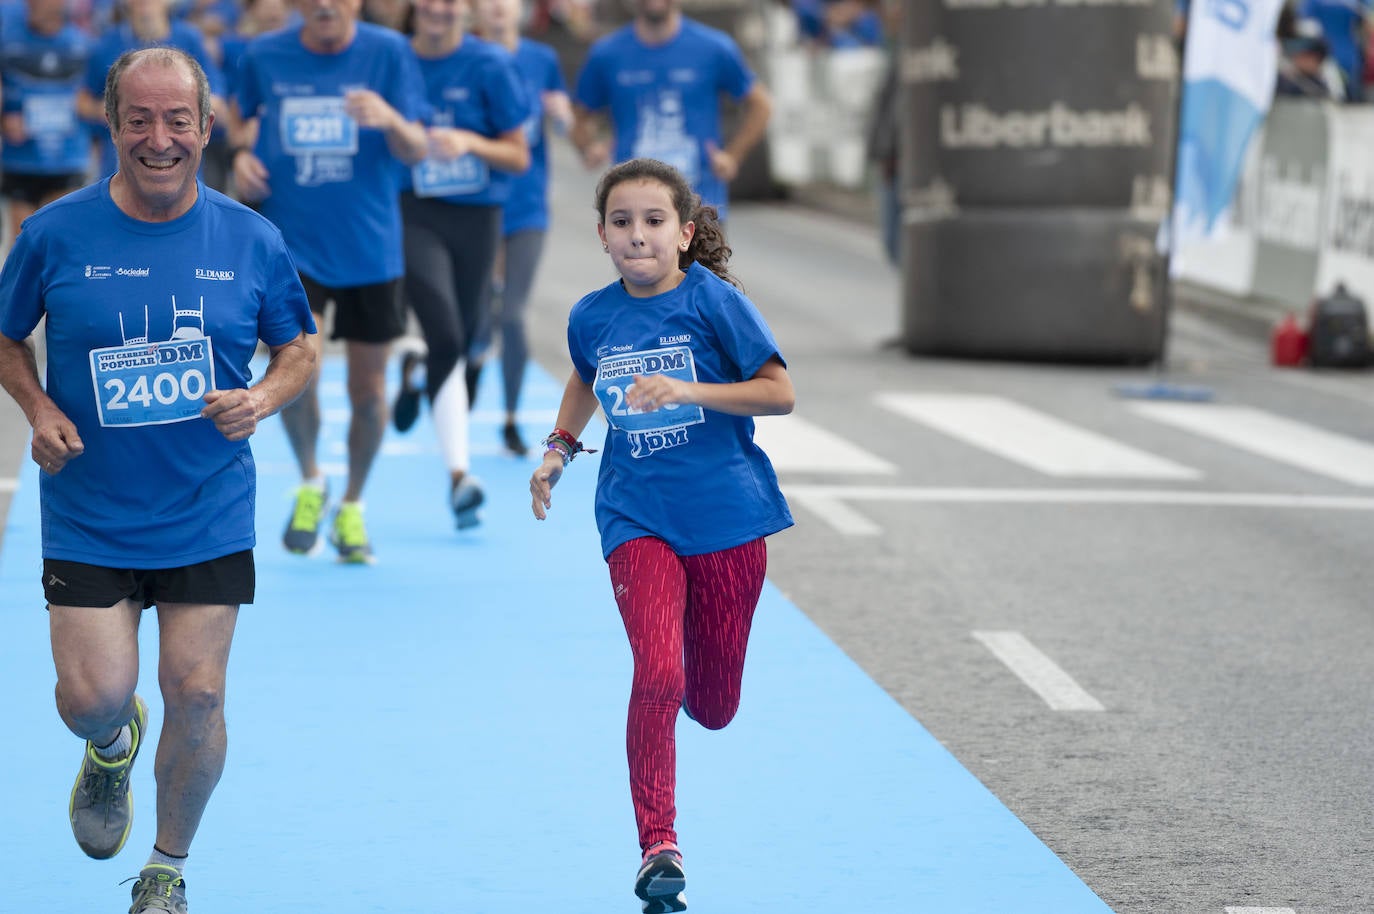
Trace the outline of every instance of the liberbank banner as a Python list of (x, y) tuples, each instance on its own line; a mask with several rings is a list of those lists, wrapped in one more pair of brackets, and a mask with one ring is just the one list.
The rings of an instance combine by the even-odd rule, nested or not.
[(904, 110), (901, 179), (903, 206), (903, 341), (912, 353), (1101, 362), (1146, 362), (1158, 356), (1163, 335), (1163, 267), (1154, 239), (1168, 216), (1178, 67), (1170, 33), (1172, 3), (1167, 0), (930, 0), (905, 5), (900, 71)]

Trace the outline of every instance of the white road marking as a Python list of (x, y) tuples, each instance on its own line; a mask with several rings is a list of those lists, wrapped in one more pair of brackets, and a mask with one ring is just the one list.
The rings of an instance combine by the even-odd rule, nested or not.
[(1188, 480), (1200, 478), (1199, 471), (1121, 443), (1000, 397), (983, 395), (886, 393), (876, 396), (881, 406), (974, 446), (1054, 477), (1098, 477)]
[(1357, 486), (1374, 486), (1374, 444), (1339, 434), (1250, 407), (1209, 404), (1137, 403), (1130, 406), (1138, 414), (1249, 452)]
[(1246, 907), (1228, 906), (1224, 909), (1226, 914), (1296, 914), (1295, 909), (1284, 907)]
[(18, 478), (0, 478), (0, 493), (13, 493), (17, 491), (18, 487)]
[(777, 472), (817, 472), (892, 475), (897, 471), (894, 465), (851, 443), (847, 440), (795, 415), (756, 417), (755, 422), (755, 440), (768, 456)]
[(1078, 685), (1072, 678), (1021, 634), (1013, 631), (973, 631), (973, 637), (978, 640), (1030, 688), (1040, 696), (1052, 710), (1075, 711), (1104, 711), (1104, 706)]
[(842, 504), (851, 501), (882, 501), (886, 502), (1013, 505), (1017, 504), (1076, 505), (1107, 505), (1153, 507), (1201, 507), (1341, 511), (1374, 511), (1374, 497), (1305, 495), (1276, 493), (1232, 493), (1156, 490), (1012, 489), (937, 488), (787, 484), (781, 486), (789, 502), (801, 505), (844, 535), (878, 535), (882, 528)]

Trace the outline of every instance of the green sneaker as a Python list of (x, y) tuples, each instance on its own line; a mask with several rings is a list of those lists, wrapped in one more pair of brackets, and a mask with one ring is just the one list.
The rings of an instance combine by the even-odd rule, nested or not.
[(330, 541), (338, 551), (340, 562), (351, 564), (363, 564), (372, 562), (373, 558), (372, 551), (365, 527), (362, 506), (356, 502), (343, 502), (336, 511), (330, 536)]
[(184, 879), (175, 868), (157, 864), (149, 864), (142, 869), (132, 889), (132, 903), (128, 914), (146, 914), (150, 912), (171, 912), (175, 914), (187, 914), (188, 910)]
[(107, 859), (116, 855), (125, 844), (131, 827), (133, 798), (131, 792), (130, 775), (133, 764), (141, 748), (147, 725), (148, 713), (146, 705), (140, 696), (134, 695), (135, 714), (130, 723), (132, 734), (131, 747), (124, 757), (113, 761), (100, 758), (87, 740), (81, 767), (69, 801), (69, 818), (76, 841), (86, 855), (96, 859)]
[(297, 488), (292, 514), (283, 536), (283, 544), (287, 551), (298, 554), (315, 554), (322, 547), (319, 534), (328, 498), (328, 485), (320, 486), (303, 484)]

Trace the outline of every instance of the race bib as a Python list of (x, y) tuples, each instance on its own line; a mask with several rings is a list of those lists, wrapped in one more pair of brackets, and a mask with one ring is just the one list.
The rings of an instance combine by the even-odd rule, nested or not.
[(205, 393), (214, 388), (213, 352), (210, 337), (154, 343), (140, 343), (96, 349), (89, 354), (100, 424), (105, 427), (130, 427), (178, 422), (199, 417)]
[(291, 155), (325, 154), (338, 155), (355, 155), (358, 150), (358, 122), (345, 113), (343, 96), (319, 97), (283, 98), (281, 112), (281, 130), (283, 151)]
[(696, 378), (694, 361), (690, 347), (681, 346), (647, 351), (619, 354), (603, 359), (599, 364), (593, 388), (610, 423), (616, 429), (632, 433), (679, 428), (704, 422), (704, 412), (701, 407), (693, 405), (666, 404), (654, 410), (646, 412), (630, 408), (627, 403), (627, 396), (636, 375), (664, 374), (686, 382), (694, 382)]
[(487, 163), (475, 154), (469, 153), (454, 159), (427, 158), (412, 167), (412, 180), (416, 197), (438, 197), (472, 195), (486, 189), (490, 182), (490, 173)]
[(24, 97), (22, 104), (22, 118), (25, 131), (30, 137), (53, 136), (63, 136), (73, 133), (76, 128), (75, 105), (74, 97), (69, 95), (32, 95)]
[(696, 141), (690, 137), (678, 135), (674, 137), (644, 137), (634, 144), (631, 157), (656, 159), (671, 166), (681, 173), (690, 185), (696, 186), (700, 172), (698, 147)]

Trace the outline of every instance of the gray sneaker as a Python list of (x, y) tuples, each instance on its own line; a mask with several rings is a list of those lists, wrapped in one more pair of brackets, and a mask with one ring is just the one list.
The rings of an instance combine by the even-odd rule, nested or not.
[(149, 864), (142, 869), (132, 889), (132, 903), (128, 914), (146, 914), (150, 912), (171, 912), (175, 914), (187, 914), (188, 910), (184, 879), (175, 868), (156, 864)]
[(464, 476), (451, 490), (451, 507), (454, 514), (457, 530), (465, 530), (477, 526), (480, 522), (478, 510), (485, 500), (484, 493), (479, 482), (469, 474)]
[(114, 857), (125, 845), (132, 822), (132, 796), (130, 782), (131, 769), (141, 747), (147, 726), (148, 712), (143, 700), (135, 694), (135, 714), (130, 723), (133, 741), (125, 757), (111, 761), (98, 757), (91, 742), (87, 741), (81, 767), (69, 801), (69, 819), (77, 843), (88, 856), (98, 859)]

